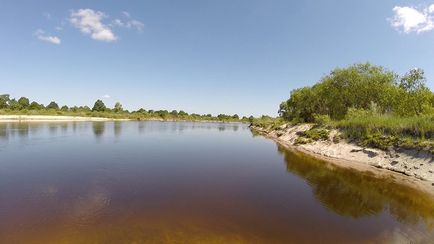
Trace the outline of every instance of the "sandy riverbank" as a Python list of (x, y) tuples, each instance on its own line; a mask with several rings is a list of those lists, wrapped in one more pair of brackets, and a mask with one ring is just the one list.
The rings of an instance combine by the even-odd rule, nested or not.
[(125, 120), (129, 120), (127, 119), (113, 119), (109, 118), (91, 117), (69, 116), (44, 115), (0, 115), (0, 122), (33, 122), (31, 121), (39, 122), (60, 121), (104, 121)]
[(329, 140), (321, 140), (303, 144), (297, 144), (296, 141), (300, 132), (308, 130), (313, 127), (310, 123), (294, 126), (283, 126), (279, 131), (266, 129), (252, 126), (251, 129), (267, 137), (272, 139), (288, 148), (303, 152), (332, 163), (339, 166), (352, 168), (364, 171), (370, 171), (378, 175), (392, 175), (403, 183), (407, 183), (434, 194), (434, 158), (430, 152), (413, 150), (396, 149), (392, 149), (388, 151), (372, 148), (364, 148), (345, 140), (341, 140), (335, 143), (332, 139), (335, 134), (340, 132), (333, 130), (331, 131)]

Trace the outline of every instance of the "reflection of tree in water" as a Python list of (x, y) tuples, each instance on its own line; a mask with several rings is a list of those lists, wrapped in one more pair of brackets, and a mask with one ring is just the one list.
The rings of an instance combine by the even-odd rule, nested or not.
[(101, 137), (104, 133), (105, 129), (105, 122), (93, 122), (92, 125), (94, 134), (97, 138)]
[(64, 124), (63, 122), (60, 126), (62, 133), (66, 133), (68, 129), (68, 124), (66, 121)]
[(20, 138), (28, 137), (29, 133), (29, 124), (25, 123), (12, 123), (13, 127), (12, 125), (13, 128), (18, 134)]
[(5, 140), (9, 139), (8, 138), (8, 131), (7, 127), (8, 127), (6, 123), (0, 123), (0, 139)]
[(57, 134), (57, 133), (59, 126), (56, 124), (49, 123), (48, 125), (48, 129), (50, 133), (50, 134), (54, 135)]
[(42, 131), (44, 127), (44, 124), (42, 123), (32, 123), (30, 124), (29, 125), (30, 133), (32, 134), (36, 134), (40, 133), (41, 129)]
[(31, 134), (36, 134), (43, 126), (43, 124), (35, 123), (29, 123), (14, 122), (10, 123), (0, 123), (0, 140), (8, 141), (9, 137), (9, 136), (13, 136), (17, 135), (20, 139), (27, 139), (30, 133)]
[(115, 121), (114, 124), (114, 134), (117, 138), (118, 137), (121, 135), (122, 131), (122, 123), (119, 121)]
[(324, 206), (342, 216), (349, 216), (356, 218), (378, 214), (383, 211), (387, 211), (398, 221), (408, 224), (415, 224), (422, 220), (431, 228), (434, 228), (434, 198), (418, 190), (405, 185), (398, 184), (392, 177), (375, 177), (372, 173), (356, 171), (356, 170), (338, 167), (323, 161), (314, 159), (310, 156), (292, 152), (279, 145), (278, 150), (285, 158), (287, 169), (290, 173), (298, 175), (305, 179), (312, 188), (315, 196)]
[(74, 134), (76, 133), (77, 129), (77, 122), (73, 121), (75, 122), (72, 122), (72, 130)]
[(238, 131), (239, 127), (238, 125), (233, 125), (233, 130), (234, 132)]
[(138, 130), (141, 135), (144, 131), (145, 133), (146, 125), (145, 123), (147, 122), (138, 122)]

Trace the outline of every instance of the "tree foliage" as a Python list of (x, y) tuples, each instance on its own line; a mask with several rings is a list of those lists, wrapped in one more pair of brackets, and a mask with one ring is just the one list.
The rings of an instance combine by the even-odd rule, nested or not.
[(103, 101), (98, 99), (95, 103), (92, 109), (92, 111), (103, 112), (106, 110), (106, 107)]
[(18, 102), (21, 107), (21, 109), (27, 109), (29, 107), (30, 103), (29, 99), (25, 97), (20, 97), (22, 98), (19, 98)]
[(46, 106), (47, 109), (51, 109), (58, 110), (59, 108), (59, 106), (56, 102), (52, 101)]
[(299, 122), (315, 122), (315, 115), (326, 115), (335, 120), (344, 119), (349, 109), (356, 109), (367, 110), (375, 108), (378, 113), (383, 113), (393, 114), (397, 116), (409, 116), (418, 115), (431, 112), (433, 109), (433, 94), (426, 86), (426, 81), (423, 71), (419, 69), (413, 69), (408, 73), (401, 77), (390, 71), (382, 67), (366, 63), (362, 64), (355, 64), (345, 68), (337, 68), (332, 71), (313, 86), (296, 89), (291, 91), (290, 98), (280, 104), (279, 111), (279, 115), (287, 120)]
[(38, 114), (43, 115), (53, 115), (86, 116), (113, 118), (121, 118), (141, 120), (153, 119), (164, 120), (188, 120), (197, 121), (201, 120), (212, 121), (239, 121), (248, 122), (250, 118), (244, 117), (241, 120), (238, 115), (232, 115), (220, 114), (218, 117), (211, 114), (204, 114), (202, 115), (195, 113), (190, 114), (182, 110), (173, 110), (170, 112), (167, 110), (146, 110), (142, 108), (132, 112), (125, 110), (120, 102), (118, 102), (114, 105), (113, 109), (107, 108), (103, 101), (99, 100), (96, 101), (92, 109), (87, 106), (73, 106), (69, 107), (65, 105), (61, 107), (54, 101), (50, 102), (46, 107), (44, 105), (34, 101), (30, 103), (29, 99), (25, 97), (21, 97), (20, 99), (10, 98), (9, 94), (0, 95), (0, 114), (29, 114), (34, 115)]
[(34, 110), (39, 110), (44, 109), (44, 106), (43, 105), (38, 103), (34, 101), (29, 105), (29, 109)]
[(8, 108), (9, 104), (8, 104), (10, 100), (10, 98), (9, 94), (2, 94), (4, 95), (0, 95), (0, 109), (3, 109)]
[(113, 111), (117, 113), (120, 112), (124, 111), (123, 110), (123, 107), (121, 103), (120, 102), (116, 102), (115, 106), (114, 107)]

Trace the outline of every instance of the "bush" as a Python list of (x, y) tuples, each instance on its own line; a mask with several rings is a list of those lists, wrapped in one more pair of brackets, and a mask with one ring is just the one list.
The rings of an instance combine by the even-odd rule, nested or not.
[(309, 138), (301, 137), (299, 137), (295, 139), (295, 145), (307, 144), (313, 142), (313, 140)]
[(319, 140), (328, 140), (330, 131), (324, 128), (313, 128), (311, 129), (306, 131), (302, 133), (302, 136), (316, 141)]
[(326, 115), (314, 114), (314, 121), (317, 125), (322, 126), (327, 126), (331, 124), (331, 120), (329, 116), (330, 115)]

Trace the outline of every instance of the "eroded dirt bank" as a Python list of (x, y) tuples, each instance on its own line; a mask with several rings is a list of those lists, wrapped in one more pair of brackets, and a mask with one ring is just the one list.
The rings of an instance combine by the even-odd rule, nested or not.
[(386, 151), (374, 148), (361, 147), (347, 140), (341, 140), (337, 141), (333, 139), (340, 132), (336, 130), (331, 130), (328, 139), (324, 139), (300, 143), (299, 137), (302, 133), (311, 129), (314, 124), (303, 124), (292, 126), (286, 124), (282, 126), (277, 130), (266, 129), (254, 126), (249, 126), (253, 131), (272, 139), (289, 148), (304, 152), (338, 165), (344, 167), (349, 167), (361, 170), (370, 170), (378, 174), (393, 174), (407, 183), (415, 184), (434, 194), (434, 158), (431, 152), (419, 150), (409, 150), (398, 148), (391, 148)]

